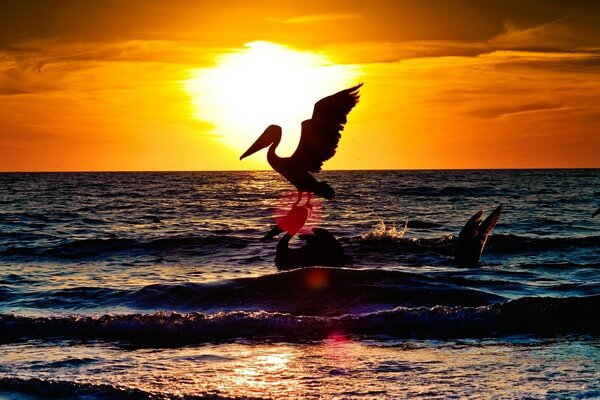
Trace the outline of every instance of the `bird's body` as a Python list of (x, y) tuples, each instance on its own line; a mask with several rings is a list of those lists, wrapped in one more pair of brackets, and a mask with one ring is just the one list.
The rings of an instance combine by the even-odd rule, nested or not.
[[(305, 192), (314, 193), (320, 197), (329, 198), (333, 197), (333, 190), (326, 184), (320, 182), (304, 168), (303, 164), (298, 158), (293, 156), (287, 157), (279, 157), (276, 153), (276, 148), (281, 139), (281, 128), (277, 126), (273, 125), (269, 128), (278, 133), (272, 134), (276, 139), (269, 148), (267, 154), (267, 160), (272, 168), (280, 174), (296, 187), (299, 192)], [(304, 121), (302, 125), (305, 126), (307, 121)]]
[(313, 266), (326, 266), (337, 267), (345, 265), (350, 259), (345, 254), (341, 245), (330, 232), (322, 228), (314, 228), (310, 234), (303, 234), (298, 236), (307, 243), (299, 248), (289, 248), (289, 242), (292, 237), (288, 232), (278, 241), (275, 260), (276, 267), (280, 270)]
[(268, 146), (267, 158), (269, 165), (297, 188), (300, 198), (303, 192), (313, 193), (318, 196), (330, 199), (334, 197), (334, 190), (325, 182), (318, 181), (311, 173), (316, 173), (320, 171), (323, 163), (334, 155), (348, 114), (357, 103), (359, 98), (358, 91), (362, 84), (361, 84), (319, 100), (315, 105), (311, 119), (302, 122), (301, 138), (298, 147), (290, 157), (279, 157), (276, 153), (276, 149), (281, 140), (282, 132), (281, 127), (274, 125), (269, 126), (250, 148), (239, 158), (242, 159)]

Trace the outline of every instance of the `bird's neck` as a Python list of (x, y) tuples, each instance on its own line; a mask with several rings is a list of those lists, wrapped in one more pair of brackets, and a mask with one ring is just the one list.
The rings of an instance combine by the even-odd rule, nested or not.
[(279, 240), (277, 246), (276, 245), (276, 250), (278, 253), (283, 252), (288, 250), (288, 247), (290, 240), (293, 237), (288, 233), (286, 232), (284, 236)]
[(269, 146), (267, 154), (267, 159), (270, 164), (272, 164), (272, 161), (276, 160), (280, 158), (276, 153), (276, 149), (279, 144), (281, 140), (281, 136), (280, 135), (276, 135), (273, 139), (273, 143)]

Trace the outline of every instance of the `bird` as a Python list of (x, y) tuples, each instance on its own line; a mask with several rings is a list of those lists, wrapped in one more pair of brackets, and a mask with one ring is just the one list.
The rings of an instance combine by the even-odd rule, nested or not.
[(459, 234), (458, 242), (455, 249), (455, 260), (458, 265), (462, 267), (473, 267), (478, 265), (480, 257), (490, 234), (498, 221), (504, 204), (501, 204), (482, 222), (481, 218), (483, 214), (483, 209), (476, 212), (467, 222), (462, 229)]
[(306, 191), (309, 201), (311, 194), (331, 200), (335, 194), (334, 189), (325, 181), (318, 181), (311, 173), (319, 173), (324, 162), (330, 159), (335, 153), (349, 113), (356, 105), (359, 99), (359, 89), (363, 84), (361, 83), (355, 86), (326, 97), (315, 103), (311, 119), (303, 121), (301, 125), (301, 136), (298, 146), (293, 154), (289, 157), (279, 157), (276, 153), (276, 149), (281, 140), (282, 130), (280, 126), (271, 125), (267, 128), (247, 151), (240, 156), (240, 160), (268, 146), (267, 159), (271, 167), (295, 186), (298, 191), (298, 199), (300, 200)]
[(593, 219), (596, 215), (600, 214), (600, 208), (594, 212), (592, 216)]
[(298, 235), (300, 238), (306, 242), (301, 248), (289, 248), (289, 242), (293, 235), (286, 233), (279, 241), (276, 248), (275, 264), (279, 270), (283, 270), (313, 266), (323, 266), (338, 267), (343, 266), (351, 260), (345, 254), (341, 245), (331, 233), (323, 228), (313, 228), (311, 233)]

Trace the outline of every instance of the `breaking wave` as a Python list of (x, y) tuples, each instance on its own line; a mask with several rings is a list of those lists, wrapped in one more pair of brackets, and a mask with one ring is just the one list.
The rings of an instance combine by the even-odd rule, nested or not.
[(198, 343), (228, 341), (237, 339), (260, 340), (304, 341), (325, 339), (332, 334), (361, 335), (395, 338), (444, 338), (475, 337), (516, 334), (553, 335), (561, 333), (573, 333), (594, 334), (600, 333), (600, 320), (594, 317), (600, 305), (600, 296), (567, 298), (525, 298), (478, 307), (450, 306), (418, 307), (398, 307), (391, 309), (359, 314), (348, 314), (330, 317), (324, 316), (302, 316), (279, 312), (259, 311), (255, 312), (243, 311), (221, 312), (212, 314), (198, 313), (169, 313), (57, 317), (30, 317), (10, 315), (0, 315), (0, 341), (4, 343), (32, 339), (67, 338), (72, 339), (117, 341), (136, 346), (170, 346)]

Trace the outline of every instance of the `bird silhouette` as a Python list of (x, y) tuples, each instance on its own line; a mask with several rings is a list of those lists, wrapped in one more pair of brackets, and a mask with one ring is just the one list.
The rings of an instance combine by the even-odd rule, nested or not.
[(499, 220), (503, 205), (501, 204), (482, 222), (481, 218), (484, 210), (477, 211), (466, 223), (459, 234), (459, 238), (456, 247), (455, 256), (455, 260), (459, 266), (466, 267), (472, 267), (477, 266), (485, 245), (491, 232)]
[(276, 125), (270, 125), (247, 151), (241, 156), (240, 160), (268, 146), (267, 159), (271, 167), (296, 187), (298, 191), (298, 200), (302, 198), (303, 193), (307, 191), (309, 200), (311, 193), (327, 199), (333, 198), (335, 193), (332, 187), (326, 181), (319, 181), (311, 174), (320, 172), (323, 162), (329, 159), (335, 154), (348, 113), (352, 110), (359, 100), (358, 90), (363, 83), (319, 100), (315, 105), (311, 119), (302, 122), (301, 137), (297, 149), (290, 157), (279, 157), (276, 153), (276, 149), (281, 140), (282, 128)]
[(331, 233), (323, 228), (314, 228), (311, 233), (298, 235), (305, 242), (304, 246), (297, 248), (289, 248), (289, 242), (292, 237), (288, 232), (278, 241), (276, 252), (275, 263), (278, 269), (282, 270), (314, 266), (327, 266), (338, 267), (343, 266), (351, 260), (345, 254), (341, 245)]

